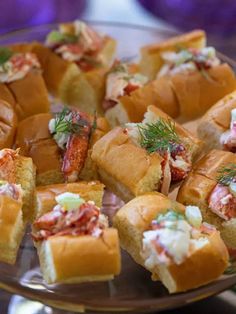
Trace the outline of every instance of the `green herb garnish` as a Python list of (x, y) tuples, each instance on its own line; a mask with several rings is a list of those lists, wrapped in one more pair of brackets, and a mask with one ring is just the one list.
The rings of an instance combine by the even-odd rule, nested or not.
[(180, 220), (185, 220), (185, 217), (181, 214), (177, 212), (172, 210), (173, 209), (168, 209), (168, 210), (165, 214), (161, 214), (157, 217), (156, 222), (159, 223), (163, 222), (164, 221), (172, 221), (172, 222)]
[(173, 120), (160, 118), (157, 122), (144, 125), (140, 124), (137, 125), (141, 138), (140, 143), (141, 147), (145, 148), (150, 154), (157, 151), (167, 151), (172, 152), (175, 148), (175, 144), (180, 143), (180, 139), (177, 133), (176, 134), (175, 123), (171, 121)]
[(79, 113), (71, 111), (69, 108), (65, 107), (61, 112), (56, 114), (55, 119), (55, 133), (71, 133), (76, 134), (80, 133), (87, 124), (87, 120), (86, 122), (85, 120), (80, 118)]
[(6, 47), (0, 47), (0, 65), (2, 65), (10, 59), (13, 54), (13, 51), (10, 49)]
[(78, 36), (71, 34), (64, 34), (58, 31), (53, 31), (49, 33), (46, 40), (49, 44), (60, 43), (66, 43), (64, 44), (74, 43), (78, 41)]
[(233, 182), (235, 182), (236, 178), (236, 164), (230, 163), (228, 165), (224, 166), (218, 170), (218, 174), (217, 179), (218, 183), (222, 184), (223, 185), (228, 186)]

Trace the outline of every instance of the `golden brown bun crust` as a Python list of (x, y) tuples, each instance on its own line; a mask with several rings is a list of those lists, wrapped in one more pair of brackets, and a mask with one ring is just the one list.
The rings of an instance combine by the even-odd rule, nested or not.
[(190, 119), (198, 117), (205, 113), (208, 109), (224, 96), (236, 89), (236, 82), (234, 73), (230, 67), (226, 64), (222, 64), (212, 68), (207, 71), (209, 78), (204, 77), (201, 72), (198, 71), (193, 73), (179, 73), (175, 75), (171, 78), (172, 85), (176, 94), (178, 101), (180, 105), (180, 115)]
[(66, 183), (54, 185), (40, 186), (36, 188), (35, 195), (35, 203), (37, 215), (38, 217), (47, 212), (51, 210), (56, 204), (55, 197), (60, 194), (66, 192), (76, 193), (78, 194), (87, 201), (91, 200), (95, 202), (96, 206), (101, 207), (102, 205), (102, 199), (103, 195), (104, 185), (97, 181), (85, 182), (81, 181), (76, 183)]
[[(89, 235), (76, 237), (74, 236), (55, 236), (51, 237), (47, 240), (50, 244), (52, 256), (56, 274), (55, 282), (61, 282), (66, 281), (74, 277), (78, 278), (87, 276), (87, 277), (111, 275), (119, 275), (121, 266), (120, 263), (120, 254), (118, 234), (116, 229), (112, 228), (104, 229), (103, 235), (97, 238)], [(48, 277), (49, 273), (46, 273), (45, 260), (43, 262), (42, 253), (43, 248), (38, 244), (38, 251), (41, 265), (44, 276), (48, 283), (52, 283)]]
[(156, 106), (161, 109), (172, 117), (177, 117), (179, 113), (179, 108), (178, 103), (169, 81), (165, 78), (161, 78), (150, 82), (143, 87), (136, 90), (131, 93), (130, 96), (127, 95), (120, 98), (119, 101), (126, 112), (128, 116), (130, 122), (141, 122), (146, 111), (148, 106), (152, 105)]
[(22, 217), (22, 203), (15, 200), (2, 195), (0, 197), (0, 261), (5, 263), (14, 264), (16, 259), (18, 249), (23, 236), (24, 229), (24, 225)]
[[(157, 273), (163, 282), (166, 283), (170, 292), (178, 292), (192, 289), (205, 284), (215, 279), (221, 275), (227, 266), (228, 258), (228, 252), (223, 242), (220, 237), (218, 232), (215, 232), (208, 238), (210, 243), (194, 253), (190, 256), (180, 265), (170, 264), (170, 266), (160, 267), (156, 266), (153, 270), (153, 274), (156, 278)], [(143, 232), (149, 230), (151, 221), (161, 214), (166, 212), (170, 208), (184, 214), (185, 208), (182, 204), (172, 201), (160, 193), (148, 193), (134, 199), (122, 207), (116, 214), (114, 218), (114, 224), (118, 230), (121, 244), (131, 255), (135, 260), (137, 262), (144, 266), (144, 260), (142, 254), (142, 246)], [(166, 276), (166, 272), (169, 272), (174, 282), (175, 288), (171, 287)]]
[(174, 37), (159, 43), (155, 44), (148, 45), (141, 48), (141, 58), (140, 65), (141, 73), (149, 77), (150, 81), (151, 80), (155, 79), (157, 73), (163, 65), (163, 61), (161, 57), (161, 53), (165, 51), (176, 51), (180, 48), (189, 48), (187, 47), (196, 48), (204, 48), (206, 41), (206, 35), (204, 31), (200, 30), (194, 30), (194, 31)]
[(122, 182), (135, 196), (138, 192), (138, 185), (147, 173), (149, 168), (153, 166), (161, 171), (160, 166), (162, 159), (158, 154), (149, 154), (143, 149), (134, 145), (127, 134), (126, 135), (121, 127), (117, 127), (108, 133), (94, 144), (91, 158), (97, 165), (97, 166), (105, 171), (116, 180)]
[[(36, 115), (32, 116), (24, 120), (19, 123), (17, 132), (16, 141), (16, 147), (21, 147), (21, 154), (32, 158), (37, 169), (37, 180), (38, 184), (50, 184), (50, 179), (54, 183), (58, 183), (63, 182), (63, 177), (61, 173), (61, 167), (60, 152), (58, 147), (56, 143), (52, 137), (48, 129), (48, 125), (49, 121), (52, 117), (52, 115), (48, 113), (43, 113)], [(44, 175), (46, 176), (44, 181)]]
[(49, 112), (49, 106), (48, 95), (47, 91), (42, 75), (38, 72), (30, 71), (25, 77), (20, 80), (17, 80), (8, 84), (9, 88), (13, 94), (16, 100), (16, 104), (15, 109), (19, 120), (23, 120), (25, 118), (34, 114)]
[(234, 91), (221, 99), (205, 113), (201, 120), (200, 125), (204, 125), (205, 122), (210, 120), (211, 122), (216, 124), (225, 129), (229, 129), (230, 125), (231, 117), (231, 110), (235, 109), (236, 107), (236, 91)]
[(228, 264), (228, 251), (221, 238), (219, 232), (214, 232), (208, 237), (209, 243), (199, 250), (196, 251), (181, 264), (179, 265), (173, 264), (169, 267), (169, 271), (177, 286), (175, 292), (179, 292), (184, 291), (198, 287), (206, 284), (216, 279), (223, 273), (226, 268)]
[(7, 103), (6, 101), (0, 100), (0, 108), (1, 106), (0, 115), (0, 149), (7, 148), (11, 148), (13, 144), (17, 126), (17, 117), (13, 108), (11, 104)]
[(9, 89), (6, 84), (0, 82), (0, 99), (7, 102), (8, 103), (9, 103), (14, 109), (16, 105), (16, 101), (13, 95)]
[(210, 152), (202, 158), (194, 165), (194, 169), (193, 170), (195, 173), (203, 175), (209, 178), (209, 179), (216, 180), (216, 179), (218, 175), (218, 170), (223, 166), (229, 163), (233, 163), (236, 164), (236, 154), (229, 152), (217, 150), (213, 150)]

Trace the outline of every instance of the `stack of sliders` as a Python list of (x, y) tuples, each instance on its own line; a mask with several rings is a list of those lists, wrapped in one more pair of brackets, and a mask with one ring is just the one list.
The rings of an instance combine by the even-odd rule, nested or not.
[(28, 158), (20, 156), (17, 151), (9, 149), (4, 149), (0, 151), (0, 261), (12, 264), (14, 264), (17, 256), (18, 249), (22, 239), (25, 230), (25, 226), (28, 221), (32, 221), (35, 214), (32, 205), (35, 177), (35, 170), (31, 158)]
[[(101, 212), (98, 203), (101, 204), (103, 193), (103, 185), (95, 182), (91, 182), (87, 184), (83, 183), (73, 184), (73, 189), (71, 184), (45, 187), (37, 192), (37, 212), (45, 213), (34, 222), (32, 228), (32, 236), (38, 252), (41, 268), (44, 278), (48, 284), (61, 282), (72, 283), (77, 283), (91, 281), (104, 281), (113, 279), (114, 275), (120, 274), (120, 254), (118, 234), (116, 229), (108, 227), (108, 223), (107, 219)], [(52, 206), (48, 212), (49, 207), (48, 200)], [(67, 192), (71, 190), (77, 193)], [(96, 202), (92, 201), (96, 198)]]
[(227, 151), (236, 152), (236, 90), (226, 96), (209, 109), (206, 113), (201, 119), (197, 129), (199, 137), (204, 141), (205, 145), (205, 150), (216, 149), (222, 149)]
[(153, 106), (149, 106), (143, 122), (138, 124), (132, 123), (127, 124), (122, 127), (117, 127), (109, 132), (99, 140), (93, 146), (91, 158), (97, 165), (100, 178), (103, 183), (123, 200), (127, 201), (138, 195), (152, 191), (160, 191), (167, 195), (171, 184), (183, 180), (191, 169), (193, 160), (197, 155), (201, 146), (201, 142), (188, 131), (174, 121), (162, 111)]
[[(213, 104), (224, 96), (236, 89), (236, 82), (234, 72), (228, 64), (222, 63), (217, 56), (214, 47), (205, 47), (206, 41), (205, 33), (202, 31), (194, 31), (187, 34), (181, 35), (160, 43), (146, 46), (141, 49), (141, 58), (140, 65), (141, 73), (146, 75), (150, 80), (164, 78), (168, 97), (170, 88), (174, 91), (175, 100), (172, 104), (173, 108), (177, 106), (176, 111), (183, 117), (190, 119), (198, 117), (205, 113)], [(170, 106), (169, 99), (167, 98), (168, 107)]]
[(105, 80), (105, 74), (112, 63), (116, 48), (116, 41), (110, 37), (97, 32), (90, 26), (81, 21), (77, 20), (72, 23), (59, 24), (58, 30), (53, 30), (48, 34), (44, 46), (40, 43), (36, 42), (29, 44), (19, 44), (13, 45), (13, 49), (17, 51), (31, 51), (37, 55), (41, 64), (45, 81), (48, 89), (50, 93), (59, 98), (66, 104), (76, 106), (81, 110), (91, 114), (96, 110), (98, 114), (102, 113), (101, 103), (104, 96)]
[(189, 204), (198, 206), (201, 210), (204, 220), (216, 226), (221, 233), (222, 237), (228, 248), (236, 250), (236, 183), (236, 155), (230, 152), (217, 150), (213, 150), (198, 161), (195, 165), (192, 171), (182, 185), (178, 193), (177, 200), (185, 205), (189, 205)]
[(217, 278), (221, 275), (227, 266), (228, 260), (228, 253), (219, 233), (214, 226), (204, 223), (199, 208), (195, 206), (184, 206), (179, 203), (172, 201), (165, 196), (156, 192), (152, 192), (135, 198), (125, 205), (118, 211), (113, 220), (114, 226), (118, 229), (121, 245), (132, 256), (134, 260), (152, 273), (152, 280), (160, 279), (170, 293), (174, 293), (184, 291), (195, 288), (208, 283)]
[(35, 54), (30, 52), (16, 52), (7, 47), (0, 47), (0, 99), (9, 103), (14, 109), (19, 120), (23, 119), (34, 114), (45, 112), (49, 112), (49, 108), (48, 93), (43, 79), (41, 66)]
[(32, 116), (20, 122), (18, 128), (16, 139), (16, 147), (20, 147), (22, 155), (31, 157), (37, 169), (37, 185), (43, 185), (66, 182), (64, 181), (73, 182), (78, 181), (78, 178), (88, 180), (97, 178), (96, 166), (92, 162), (90, 157), (91, 153), (91, 148), (96, 141), (109, 130), (109, 126), (105, 118), (99, 118), (93, 117), (83, 112), (79, 111), (75, 108), (63, 107), (60, 112), (54, 115), (50, 113), (40, 114)]

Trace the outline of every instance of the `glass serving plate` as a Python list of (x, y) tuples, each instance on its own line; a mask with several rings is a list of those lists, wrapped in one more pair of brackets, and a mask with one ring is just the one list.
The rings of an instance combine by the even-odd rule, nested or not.
[[(234, 267), (228, 268), (228, 275), (224, 275), (216, 281), (203, 287), (184, 293), (170, 295), (160, 282), (153, 282), (150, 277), (150, 273), (134, 262), (126, 252), (122, 252), (122, 273), (112, 281), (95, 283), (49, 285), (45, 283), (42, 277), (39, 266), (38, 258), (30, 236), (30, 228), (28, 228), (23, 241), (20, 247), (16, 264), (12, 266), (0, 262), (0, 287), (12, 293), (21, 295), (28, 298), (42, 302), (50, 306), (77, 312), (92, 311), (98, 311), (141, 312), (159, 311), (182, 306), (208, 297), (218, 293), (236, 284), (236, 275), (234, 275)], [(106, 23), (92, 22), (93, 26), (98, 30), (108, 34), (117, 39), (118, 43), (118, 58), (133, 59), (138, 56), (139, 48), (146, 44), (156, 42), (177, 34), (172, 31), (129, 25), (114, 23)], [(43, 26), (27, 29), (8, 34), (0, 37), (0, 44), (10, 44), (18, 42), (23, 42), (35, 40), (43, 41), (47, 33), (56, 27), (56, 25), (43, 25)], [(123, 203), (114, 195), (106, 191), (103, 203), (103, 210), (110, 218), (114, 213)], [(233, 61), (221, 55), (221, 58), (235, 66)], [(189, 123), (189, 127), (192, 129), (196, 123)]]

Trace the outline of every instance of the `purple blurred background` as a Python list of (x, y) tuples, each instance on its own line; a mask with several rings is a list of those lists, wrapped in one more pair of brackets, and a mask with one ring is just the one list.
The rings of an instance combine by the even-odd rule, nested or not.
[(55, 22), (72, 20), (78, 18), (83, 11), (86, 4), (86, 0), (20, 0), (0, 0), (0, 33), (4, 33), (9, 31), (36, 25)]

